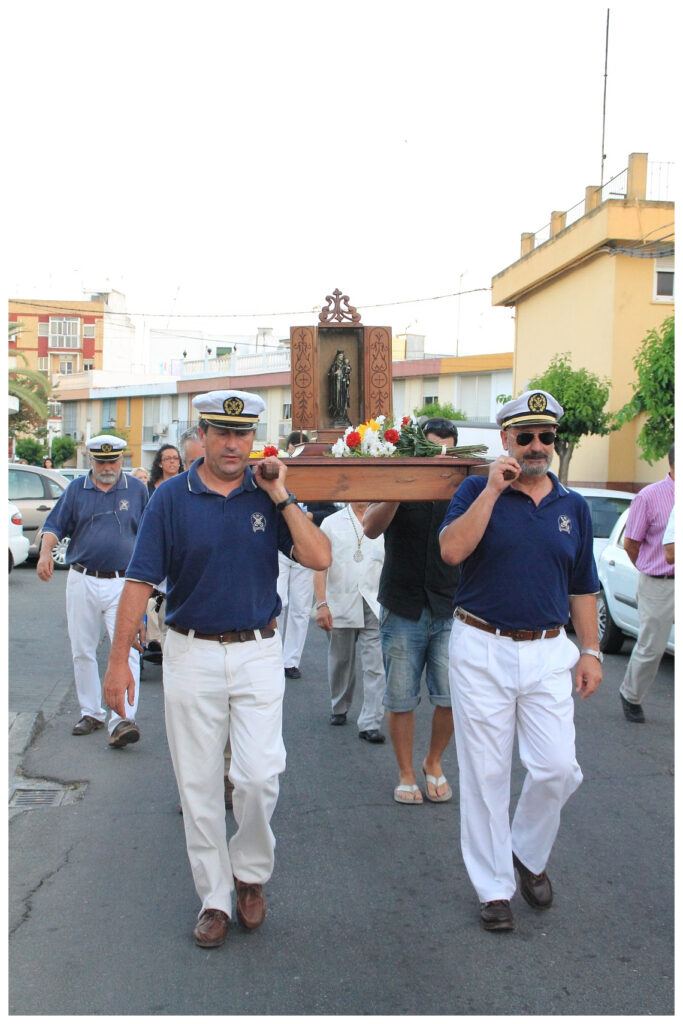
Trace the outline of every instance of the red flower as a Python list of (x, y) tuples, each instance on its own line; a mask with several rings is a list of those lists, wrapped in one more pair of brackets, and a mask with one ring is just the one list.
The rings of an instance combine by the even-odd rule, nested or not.
[(347, 436), (345, 440), (348, 448), (353, 448), (358, 447), (361, 443), (361, 435), (356, 431), (351, 431)]
[(267, 445), (263, 451), (263, 457), (278, 456), (278, 450), (275, 446), (271, 445)]
[(402, 426), (406, 426), (410, 421), (410, 417), (405, 415), (402, 419)]
[(399, 434), (397, 430), (391, 428), (384, 432), (384, 437), (387, 442), (394, 444), (398, 442), (399, 438)]

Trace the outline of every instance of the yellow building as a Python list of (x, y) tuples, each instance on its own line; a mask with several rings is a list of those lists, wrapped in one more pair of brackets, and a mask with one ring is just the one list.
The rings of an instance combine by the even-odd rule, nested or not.
[[(603, 186), (588, 186), (584, 201), (568, 212), (552, 212), (550, 224), (540, 232), (522, 234), (521, 258), (492, 279), (492, 303), (516, 308), (513, 395), (523, 392), (529, 379), (546, 370), (554, 354), (570, 353), (574, 369), (584, 368), (613, 381), (608, 408), (615, 412), (632, 398), (635, 375), (633, 359), (645, 335), (673, 313), (674, 202), (659, 197), (666, 193), (662, 177), (672, 165), (648, 165), (647, 153), (630, 155), (627, 169)], [(643, 416), (605, 438), (586, 437), (575, 451), (570, 466), (570, 484), (633, 489), (663, 477), (668, 469), (666, 459), (651, 467), (642, 459), (635, 439), (643, 424)]]

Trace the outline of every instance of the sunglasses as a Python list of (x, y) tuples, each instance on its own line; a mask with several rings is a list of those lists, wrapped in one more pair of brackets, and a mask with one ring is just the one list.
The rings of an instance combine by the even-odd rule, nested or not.
[(556, 437), (556, 433), (552, 429), (535, 434), (530, 431), (519, 432), (513, 441), (521, 447), (528, 446), (536, 436), (546, 446), (554, 444)]

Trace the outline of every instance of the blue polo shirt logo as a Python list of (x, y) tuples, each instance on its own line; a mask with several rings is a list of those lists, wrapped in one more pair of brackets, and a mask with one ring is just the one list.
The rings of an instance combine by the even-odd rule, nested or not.
[(264, 515), (260, 512), (256, 512), (251, 514), (252, 529), (254, 533), (260, 531), (265, 533), (266, 527), (266, 520)]
[(129, 504), (128, 500), (124, 499), (122, 499), (119, 503), (119, 510), (122, 511), (127, 511), (129, 508)]
[(558, 517), (558, 526), (560, 532), (566, 532), (567, 534), (571, 534), (572, 525), (571, 520), (568, 515), (563, 514)]

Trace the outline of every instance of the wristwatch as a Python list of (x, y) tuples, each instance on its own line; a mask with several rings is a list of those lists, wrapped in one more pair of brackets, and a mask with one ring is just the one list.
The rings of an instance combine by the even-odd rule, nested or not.
[(593, 649), (585, 648), (581, 648), (581, 655), (587, 654), (591, 655), (597, 658), (600, 663), (603, 663), (604, 657), (602, 651)]
[(298, 504), (297, 497), (290, 493), (286, 499), (276, 504), (276, 509), (281, 512), (289, 505), (294, 504)]

